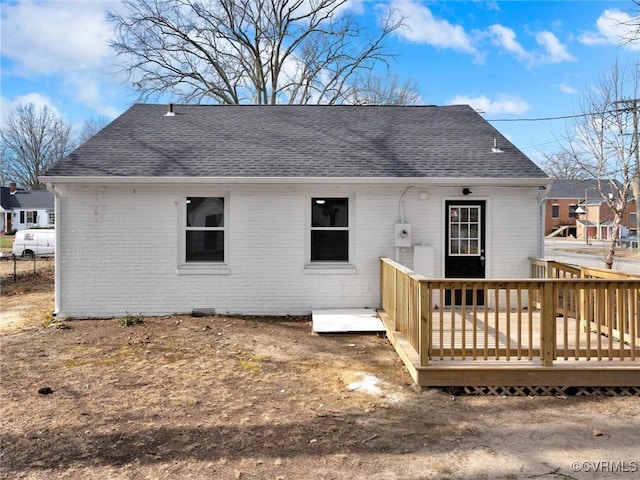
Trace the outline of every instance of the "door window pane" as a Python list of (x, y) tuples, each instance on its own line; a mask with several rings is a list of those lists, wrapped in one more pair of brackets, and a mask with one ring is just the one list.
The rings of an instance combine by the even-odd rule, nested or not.
[(479, 241), (481, 233), (480, 228), (480, 211), (478, 206), (451, 206), (449, 213), (449, 255), (480, 255)]

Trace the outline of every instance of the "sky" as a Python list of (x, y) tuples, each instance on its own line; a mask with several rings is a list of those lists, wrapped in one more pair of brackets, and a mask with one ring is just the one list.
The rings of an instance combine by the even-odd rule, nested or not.
[[(632, 64), (638, 60), (640, 45), (620, 42), (630, 29), (624, 24), (638, 8), (631, 0), (480, 1), (351, 0), (350, 7), (364, 27), (375, 28), (381, 3), (394, 8), (405, 17), (406, 26), (389, 40), (388, 49), (397, 56), (390, 64), (392, 74), (417, 83), (422, 103), (430, 105), (468, 104), (477, 110), (514, 144), (538, 164), (544, 154), (560, 151), (559, 143), (570, 129), (570, 119), (540, 120), (579, 114), (584, 96), (615, 63)], [(114, 119), (139, 99), (136, 93), (116, 67), (118, 60), (107, 43), (112, 34), (104, 13), (121, 9), (120, 0), (0, 0), (1, 19), (0, 68), (0, 123), (20, 103), (46, 104), (79, 131), (85, 120), (103, 117)]]

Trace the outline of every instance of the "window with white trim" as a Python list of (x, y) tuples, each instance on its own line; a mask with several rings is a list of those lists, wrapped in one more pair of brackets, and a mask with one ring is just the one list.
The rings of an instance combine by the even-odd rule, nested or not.
[(349, 199), (345, 198), (311, 197), (310, 258), (311, 262), (349, 262)]
[(225, 197), (187, 197), (186, 204), (185, 247), (185, 263), (225, 263)]
[(33, 224), (37, 223), (37, 211), (27, 211), (21, 210), (20, 213), (20, 223), (23, 224), (27, 223), (28, 224)]

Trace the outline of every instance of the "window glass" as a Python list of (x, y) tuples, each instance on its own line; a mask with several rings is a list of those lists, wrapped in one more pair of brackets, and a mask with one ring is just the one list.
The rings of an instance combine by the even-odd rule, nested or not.
[(311, 261), (348, 261), (348, 231), (311, 231)]
[(327, 261), (344, 262), (349, 261), (349, 203), (348, 198), (335, 198), (313, 197), (311, 201), (311, 262), (318, 262)]
[(480, 228), (480, 209), (476, 206), (451, 206), (449, 212), (449, 255), (480, 255), (479, 242), (481, 233)]
[(559, 205), (555, 204), (553, 205), (552, 206), (552, 218), (558, 218), (559, 216)]
[(344, 198), (312, 198), (312, 227), (348, 227), (348, 199)]
[(187, 197), (186, 204), (185, 262), (225, 262), (225, 248), (224, 213), (225, 209), (223, 197)]
[(187, 227), (224, 227), (224, 198), (200, 197), (187, 197)]
[(212, 262), (224, 262), (224, 231), (202, 231), (188, 230), (186, 233), (186, 262), (201, 262), (205, 261)]

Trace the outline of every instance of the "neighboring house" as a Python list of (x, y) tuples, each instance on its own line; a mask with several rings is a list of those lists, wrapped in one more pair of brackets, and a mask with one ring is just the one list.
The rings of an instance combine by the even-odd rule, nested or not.
[(0, 187), (0, 230), (4, 233), (10, 233), (14, 231), (37, 227), (42, 228), (52, 227), (55, 225), (54, 204), (54, 198), (53, 194), (45, 190), (28, 190), (17, 188), (17, 184), (12, 182), (9, 187)]
[[(586, 233), (590, 239), (607, 239), (610, 235), (614, 216), (599, 192), (597, 180), (554, 180), (545, 201), (545, 236), (573, 237), (586, 240)], [(637, 229), (636, 216), (636, 201), (632, 198), (628, 203), (621, 220), (621, 236), (634, 235)], [(609, 187), (607, 182), (603, 182), (604, 186), (612, 190), (605, 193), (617, 196), (616, 190)]]
[(168, 106), (136, 104), (55, 166), (42, 179), (56, 196), (57, 237), (56, 274), (56, 314), (60, 317), (105, 317), (129, 314), (159, 315), (211, 308), (220, 313), (280, 315), (310, 313), (312, 309), (378, 307), (380, 303), (380, 256), (392, 257), (430, 277), (529, 278), (529, 257), (543, 255), (542, 201), (549, 179), (540, 169), (469, 106)]

